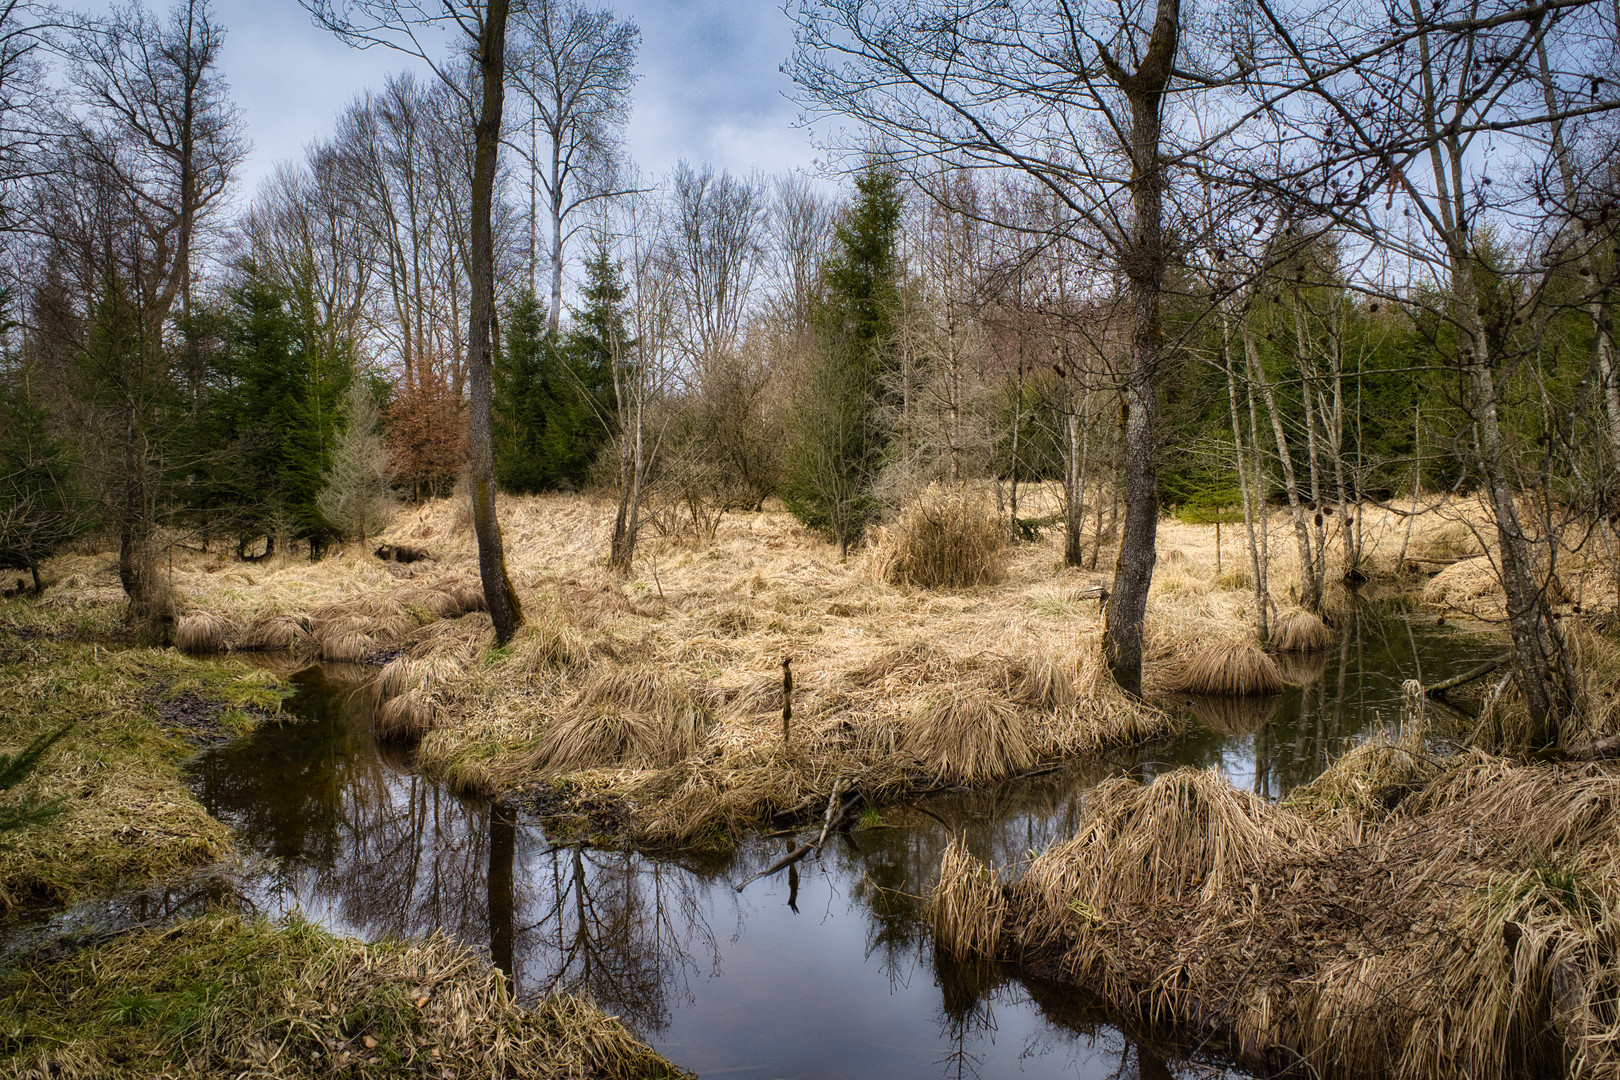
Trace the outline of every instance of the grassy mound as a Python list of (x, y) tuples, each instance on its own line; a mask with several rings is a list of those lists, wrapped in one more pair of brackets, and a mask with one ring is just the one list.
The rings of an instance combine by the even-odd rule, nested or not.
[(895, 522), (884, 531), (879, 542), (887, 582), (923, 588), (962, 588), (998, 582), (1003, 576), (1002, 553), (1007, 543), (1007, 532), (993, 505), (982, 493), (928, 491), (905, 508)]
[(479, 954), (438, 936), (418, 944), (368, 944), (337, 938), (299, 921), (283, 927), (229, 916), (207, 916), (165, 929), (132, 933), (57, 962), (26, 967), (0, 984), (0, 1071), (20, 1078), (91, 1078), (151, 1075), (305, 1077), (485, 1076), (674, 1077), (681, 1074), (598, 1009), (576, 998), (550, 997), (530, 1011), (513, 1002), (507, 980)]
[[(1098, 788), (1075, 838), (1038, 857), (1020, 878), (986, 893), (982, 865), (948, 856), (938, 897), (969, 897), (935, 913), (944, 945), (1020, 960), (1034, 975), (1090, 990), (1129, 1015), (1226, 1039), (1240, 1058), (1260, 1068), (1305, 1067), (1316, 1075), (1422, 1077), (1462, 1075), (1490, 1080), (1525, 1075), (1615, 1076), (1620, 1064), (1620, 768), (1596, 764), (1517, 765), (1476, 753), (1430, 769), (1386, 743), (1360, 754), (1290, 809), (1237, 790), (1213, 774), (1179, 770), (1146, 787), (1125, 779)], [(999, 932), (982, 926), (982, 913), (1000, 903), (1005, 913)], [(1391, 809), (1381, 793), (1392, 786), (1412, 790)]]
[(265, 713), (278, 710), (281, 696), (277, 681), (230, 661), (198, 662), (170, 652), (124, 651), (45, 640), (7, 640), (0, 629), (0, 748), (11, 752), (43, 732), (77, 720), (70, 732), (43, 760), (32, 784), (46, 798), (63, 798), (67, 811), (49, 824), (22, 832), (0, 848), (0, 913), (24, 903), (62, 904), (132, 886), (217, 860), (232, 850), (228, 829), (206, 813), (179, 779), (178, 765), (198, 742), (244, 733)]

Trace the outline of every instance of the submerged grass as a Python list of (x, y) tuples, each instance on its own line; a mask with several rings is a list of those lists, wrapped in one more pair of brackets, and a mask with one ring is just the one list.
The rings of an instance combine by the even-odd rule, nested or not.
[(336, 937), (297, 919), (284, 926), (216, 914), (179, 923), (165, 929), (135, 932), (56, 961), (29, 964), (0, 981), (0, 1076), (29, 1080), (133, 1076), (390, 1077), (403, 1075), (651, 1078), (683, 1075), (608, 1016), (583, 999), (551, 996), (530, 1010), (515, 1003), (507, 980), (483, 955), (438, 935), (418, 943), (365, 943)]
[[(66, 812), (48, 824), (21, 832), (0, 849), (0, 913), (28, 903), (61, 904), (135, 885), (219, 859), (232, 849), (228, 829), (206, 813), (179, 779), (179, 762), (195, 748), (193, 738), (238, 735), (281, 703), (280, 682), (231, 661), (198, 662), (171, 652), (105, 649), (95, 645), (12, 638), (0, 643), (0, 749), (13, 750), (43, 732), (73, 721), (72, 729), (39, 766), (31, 784), (46, 798), (62, 798)], [(171, 724), (158, 714), (167, 701), (186, 704)]]

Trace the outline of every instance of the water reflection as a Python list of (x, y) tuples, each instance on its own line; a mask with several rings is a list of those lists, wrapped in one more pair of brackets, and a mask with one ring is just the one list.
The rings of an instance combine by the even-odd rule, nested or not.
[(1274, 798), (1317, 773), (1352, 740), (1398, 712), (1399, 690), (1418, 649), (1428, 677), (1492, 652), (1492, 643), (1381, 617), (1351, 620), (1338, 652), (1294, 663), (1300, 689), (1258, 702), (1171, 702), (1203, 722), (1177, 741), (1021, 782), (896, 808), (829, 846), (822, 858), (736, 892), (731, 886), (781, 856), (783, 838), (747, 837), (723, 866), (698, 866), (626, 853), (561, 847), (507, 808), (460, 799), (411, 773), (409, 757), (381, 752), (370, 737), (369, 699), (353, 683), (312, 669), (296, 675), (299, 692), (290, 707), (300, 720), (203, 754), (191, 779), (207, 807), (237, 830), (244, 847), (274, 862), (253, 880), (254, 900), (272, 912), (297, 908), (326, 926), (365, 937), (420, 936), (440, 929), (486, 947), (526, 999), (557, 989), (589, 994), (680, 1064), (702, 1073), (749, 1076), (1165, 1076), (1207, 1071), (1171, 1042), (1122, 1033), (1069, 993), (1028, 985), (1000, 967), (961, 967), (935, 955), (925, 931), (922, 904), (946, 844), (956, 834), (990, 864), (1011, 865), (1074, 833), (1087, 789), (1110, 774), (1128, 771), (1145, 780), (1173, 764), (1218, 765), (1240, 784)]

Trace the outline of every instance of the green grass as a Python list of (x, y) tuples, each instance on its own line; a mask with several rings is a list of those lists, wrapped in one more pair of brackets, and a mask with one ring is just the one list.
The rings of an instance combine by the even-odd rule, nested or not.
[(0, 750), (13, 751), (41, 733), (73, 720), (73, 729), (42, 760), (33, 778), (14, 793), (62, 799), (66, 809), (55, 821), (13, 835), (0, 850), (0, 915), (21, 906), (65, 904), (131, 887), (218, 860), (233, 851), (228, 829), (205, 812), (179, 778), (180, 763), (196, 749), (194, 740), (160, 727), (157, 704), (183, 698), (219, 703), (221, 710), (210, 722), (214, 735), (245, 735), (265, 713), (276, 713), (285, 692), (279, 680), (232, 660), (195, 660), (171, 651), (111, 647), (93, 642), (14, 637), (0, 641)]
[(281, 925), (213, 914), (158, 930), (137, 931), (54, 962), (29, 965), (0, 977), (0, 1075), (74, 1078), (170, 1075), (381, 1078), (399, 1075), (673, 1077), (681, 1074), (594, 1007), (566, 996), (548, 999), (530, 1011), (512, 1001), (507, 980), (479, 954), (439, 936), (420, 943), (364, 943), (334, 936), (300, 920)]

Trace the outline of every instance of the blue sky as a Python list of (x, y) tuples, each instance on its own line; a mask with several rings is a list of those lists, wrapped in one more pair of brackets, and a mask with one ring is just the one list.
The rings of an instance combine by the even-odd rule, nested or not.
[[(642, 31), (639, 81), (627, 140), (629, 153), (647, 176), (659, 176), (682, 158), (742, 173), (812, 167), (817, 156), (805, 133), (792, 127), (799, 110), (784, 94), (792, 87), (778, 69), (792, 50), (792, 27), (774, 0), (620, 0), (606, 5), (637, 22)], [(410, 65), (407, 57), (380, 48), (357, 53), (314, 25), (296, 0), (216, 0), (215, 11), (228, 29), (225, 69), (256, 150), (244, 169), (242, 194), (249, 194), (277, 160), (299, 157), (308, 141), (329, 134), (337, 111), (366, 87), (379, 85), (387, 73)], [(101, 5), (83, 0), (73, 6), (94, 11)], [(147, 0), (154, 9), (167, 6), (164, 0)]]

